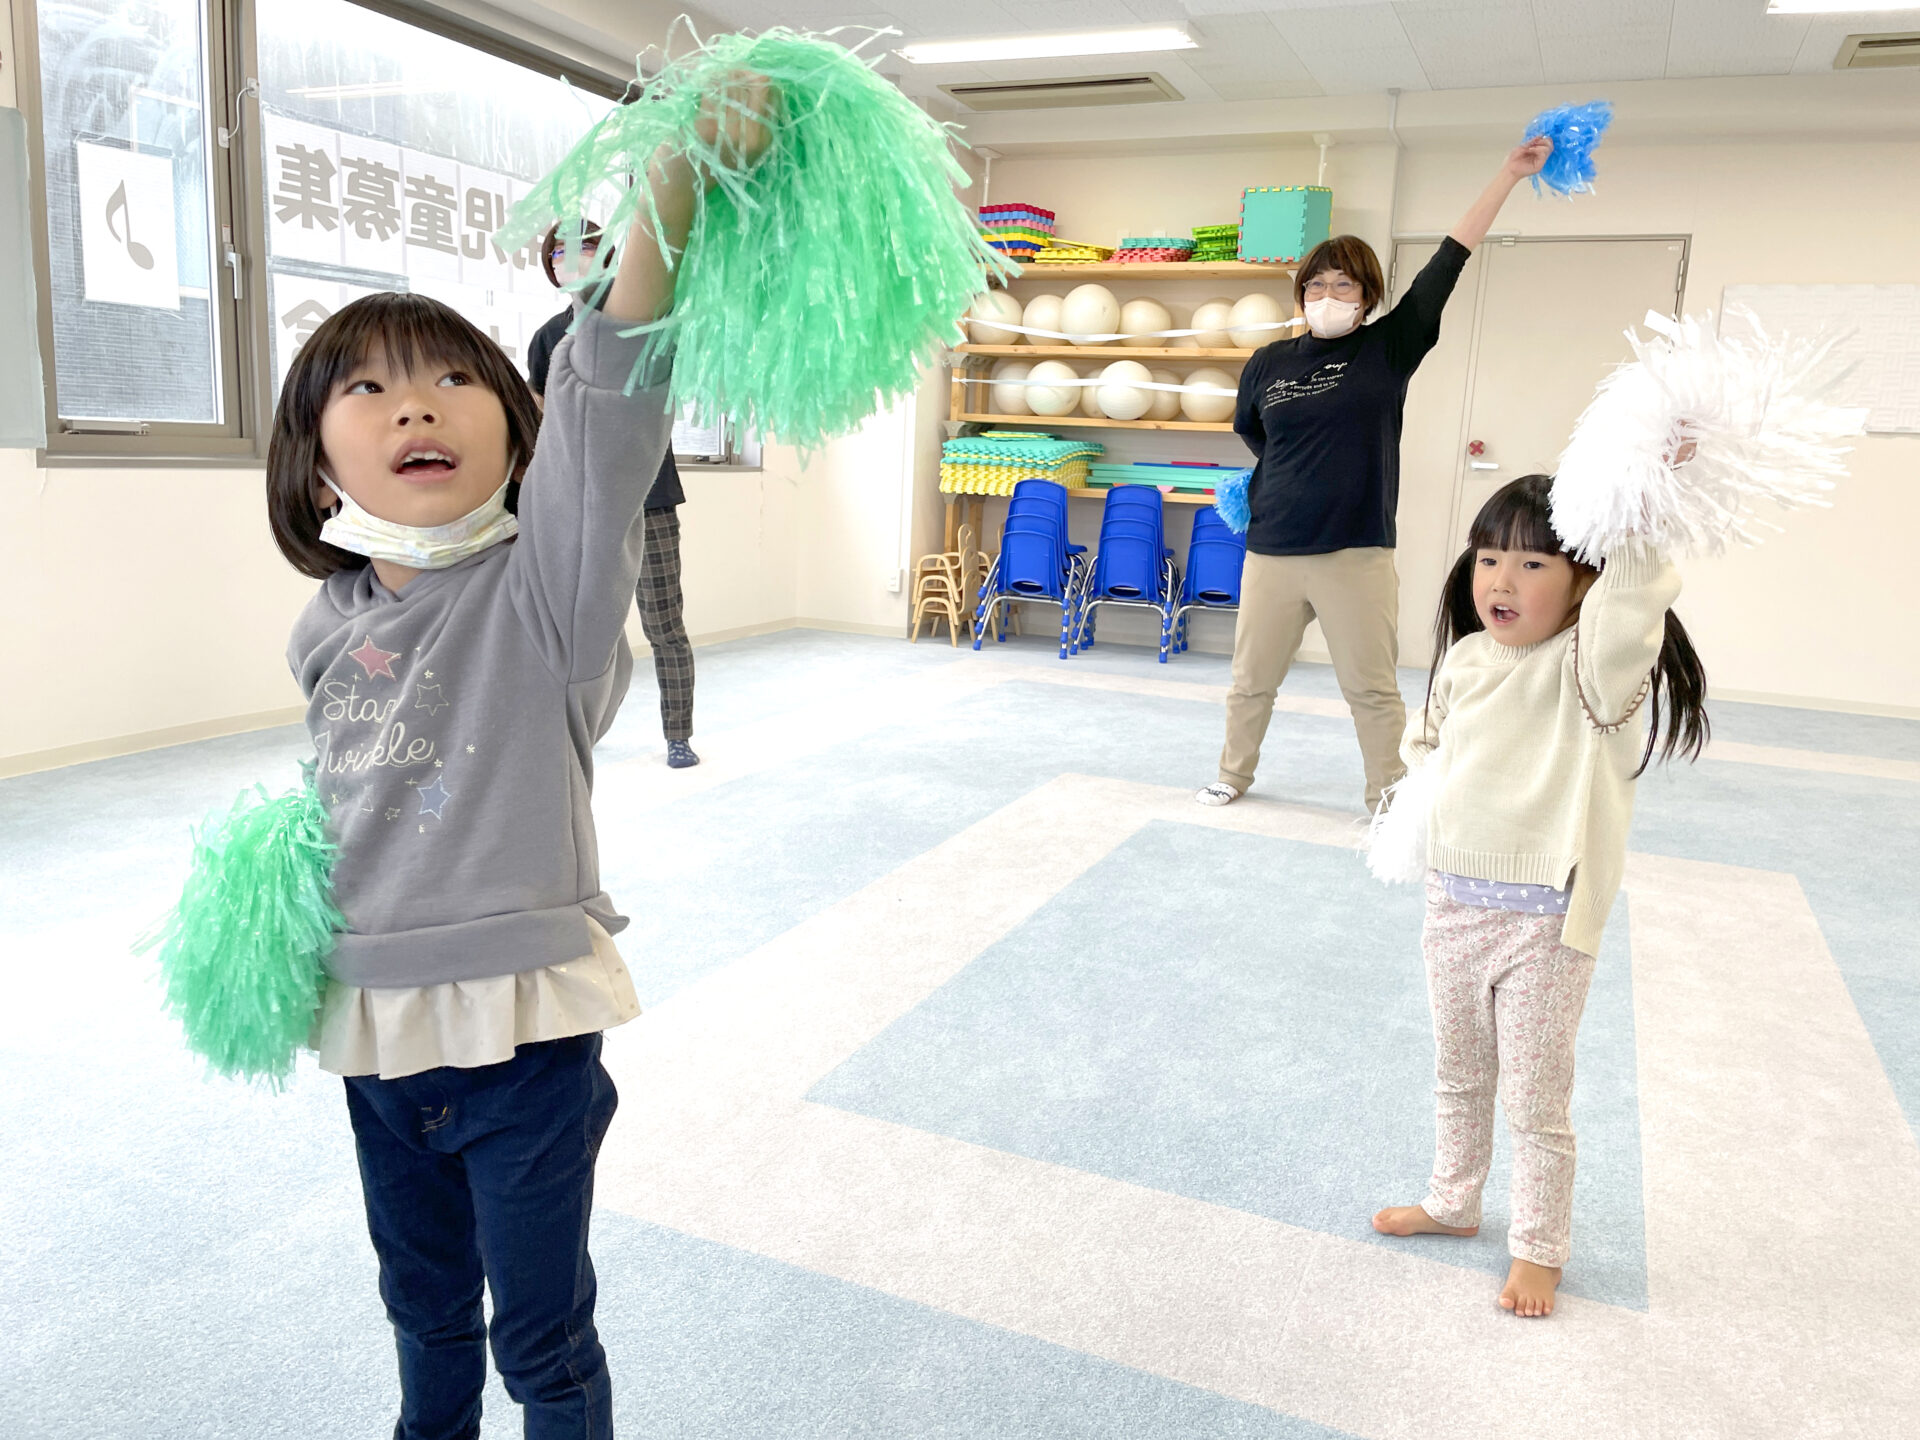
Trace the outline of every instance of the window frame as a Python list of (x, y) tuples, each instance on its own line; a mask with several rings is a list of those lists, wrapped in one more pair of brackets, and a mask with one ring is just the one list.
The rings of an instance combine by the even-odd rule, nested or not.
[[(13, 0), (17, 100), (26, 122), (30, 147), (30, 204), (35, 220), (31, 237), (38, 307), (37, 334), (45, 380), (47, 444), (37, 457), (40, 466), (178, 463), (200, 465), (253, 463), (265, 453), (256, 434), (258, 335), (248, 321), (246, 300), (233, 299), (234, 267), (224, 262), (224, 244), (215, 244), (210, 271), (210, 308), (214, 316), (223, 422), (215, 423), (161, 421), (97, 422), (74, 429), (60, 413), (54, 336), (50, 223), (38, 0)], [(245, 154), (217, 143), (222, 127), (229, 123), (244, 31), (239, 10), (251, 0), (200, 0), (207, 35), (205, 113), (215, 140), (208, 157), (207, 176), (214, 234), (246, 256), (246, 225), (235, 221), (235, 195), (245, 183)]]
[[(208, 35), (206, 106), (215, 138), (207, 173), (217, 235), (213, 269), (218, 278), (218, 335), (224, 422), (219, 425), (158, 421), (73, 430), (59, 414), (51, 281), (51, 252), (37, 0), (12, 0), (16, 98), (26, 120), (30, 150), (33, 265), (37, 290), (37, 337), (45, 379), (48, 445), (35, 456), (40, 468), (257, 468), (264, 463), (275, 397), (272, 377), (268, 258), (265, 225), (267, 175), (259, 152), (261, 119), (257, 101), (257, 22), (254, 0), (200, 0)], [(417, 0), (348, 0), (358, 5), (619, 102), (634, 85), (585, 56), (487, 27)], [(236, 253), (237, 265), (222, 264), (228, 246)]]

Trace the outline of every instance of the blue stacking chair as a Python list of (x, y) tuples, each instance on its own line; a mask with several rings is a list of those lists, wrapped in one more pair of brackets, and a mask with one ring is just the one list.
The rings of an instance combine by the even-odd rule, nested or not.
[(1078, 601), (1086, 573), (1085, 548), (1066, 543), (1065, 488), (1043, 480), (1019, 481), (1001, 537), (1000, 552), (991, 564), (975, 613), (973, 648), (978, 651), (990, 629), (1001, 644), (1006, 636), (1005, 612), (1021, 601), (1045, 600), (1060, 605), (1062, 613), (1060, 656), (1066, 659), (1078, 631)]
[(1171, 633), (1171, 607), (1179, 582), (1171, 550), (1164, 545), (1162, 498), (1157, 488), (1142, 486), (1118, 486), (1109, 492), (1092, 571), (1082, 591), (1077, 649), (1090, 648), (1094, 642), (1096, 608), (1106, 605), (1151, 609), (1161, 617), (1160, 661), (1166, 663)]
[(1173, 654), (1187, 650), (1187, 615), (1194, 609), (1237, 611), (1240, 601), (1242, 572), (1246, 553), (1245, 538), (1228, 527), (1213, 506), (1197, 511), (1182, 584), (1170, 620)]

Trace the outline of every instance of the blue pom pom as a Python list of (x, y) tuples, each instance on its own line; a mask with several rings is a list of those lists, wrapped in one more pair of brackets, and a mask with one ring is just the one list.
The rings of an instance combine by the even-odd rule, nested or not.
[(1215, 486), (1215, 507), (1222, 519), (1233, 532), (1244, 534), (1248, 529), (1251, 521), (1250, 504), (1250, 488), (1253, 471), (1249, 468), (1235, 471)]
[(1560, 107), (1541, 113), (1526, 127), (1526, 141), (1544, 136), (1552, 141), (1553, 152), (1533, 184), (1537, 194), (1543, 186), (1565, 195), (1592, 193), (1595, 170), (1592, 153), (1602, 139), (1612, 119), (1612, 104), (1606, 100)]

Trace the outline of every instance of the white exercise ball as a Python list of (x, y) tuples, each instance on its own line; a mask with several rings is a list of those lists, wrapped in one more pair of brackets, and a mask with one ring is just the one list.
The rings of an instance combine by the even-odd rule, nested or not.
[(1159, 347), (1167, 344), (1167, 338), (1159, 333), (1173, 328), (1171, 314), (1165, 306), (1152, 299), (1141, 298), (1127, 301), (1121, 308), (1118, 330), (1124, 337), (1121, 343), (1128, 346)]
[(1071, 381), (1079, 378), (1077, 371), (1064, 361), (1053, 360), (1036, 363), (1028, 375), (1029, 382), (1042, 382), (1028, 385), (1027, 402), (1033, 414), (1044, 416), (1068, 416), (1080, 405), (1081, 387), (1074, 385), (1051, 385), (1043, 382)]
[(1236, 402), (1237, 378), (1227, 371), (1216, 367), (1200, 367), (1190, 372), (1186, 378), (1186, 384), (1210, 386), (1225, 390), (1227, 394), (1183, 392), (1181, 396), (1181, 411), (1187, 419), (1198, 422), (1219, 423), (1232, 419)]
[[(1060, 321), (1063, 299), (1060, 295), (1047, 293), (1034, 296), (1027, 301), (1020, 323), (1029, 328), (1058, 332), (1063, 329)], [(1029, 344), (1045, 346), (1063, 343), (1055, 336), (1028, 336), (1021, 337)]]
[(1137, 387), (1143, 382), (1151, 382), (1152, 376), (1147, 366), (1138, 362), (1122, 360), (1108, 365), (1100, 374), (1101, 384), (1097, 387), (1098, 403), (1108, 418), (1118, 420), (1135, 420), (1145, 415), (1150, 407), (1152, 391)]
[(1108, 418), (1105, 410), (1101, 407), (1099, 399), (1100, 391), (1099, 387), (1090, 385), (1081, 388), (1080, 411), (1084, 416), (1097, 419)]
[(991, 322), (1022, 323), (1023, 305), (1007, 291), (995, 289), (985, 292), (975, 299), (968, 312), (970, 337), (973, 343), (988, 345), (1012, 345), (1020, 340), (1019, 332), (1002, 328)]
[(1027, 380), (1033, 362), (1011, 360), (1005, 360), (994, 366), (991, 375), (992, 384), (990, 388), (992, 412), (1009, 415), (1030, 415), (1026, 386), (1017, 382)]
[[(1178, 419), (1181, 413), (1181, 394), (1175, 391), (1163, 390), (1152, 390), (1147, 392), (1150, 398), (1149, 408), (1144, 418), (1157, 421)], [(1165, 385), (1176, 385), (1181, 383), (1178, 376), (1170, 370), (1155, 368), (1150, 371), (1152, 381)]]
[[(1102, 285), (1086, 284), (1077, 287), (1066, 295), (1062, 303), (1060, 330), (1074, 337), (1104, 335), (1116, 333), (1120, 317), (1120, 307), (1112, 292)], [(1072, 338), (1071, 344), (1091, 346), (1109, 343), (1104, 340)]]
[(1244, 328), (1253, 326), (1270, 325), (1289, 318), (1289, 309), (1268, 293), (1258, 292), (1244, 296), (1232, 306), (1228, 320), (1228, 326), (1234, 345), (1243, 348), (1258, 348), (1285, 337), (1286, 332), (1278, 329)]
[(1234, 302), (1229, 298), (1222, 297), (1207, 301), (1195, 308), (1191, 321), (1191, 328), (1201, 332), (1192, 339), (1200, 348), (1230, 348), (1234, 342), (1227, 328)]

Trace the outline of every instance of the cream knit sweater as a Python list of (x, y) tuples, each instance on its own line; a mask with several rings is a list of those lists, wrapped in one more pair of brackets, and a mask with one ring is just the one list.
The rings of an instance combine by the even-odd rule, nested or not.
[(1622, 878), (1634, 796), (1633, 774), (1645, 744), (1647, 709), (1640, 700), (1662, 645), (1665, 614), (1680, 591), (1675, 567), (1648, 548), (1631, 546), (1612, 556), (1580, 607), (1576, 624), (1533, 647), (1502, 646), (1483, 630), (1459, 639), (1447, 653), (1435, 680), (1429, 705), (1412, 713), (1401, 752), (1409, 767), (1432, 766), (1427, 863), (1439, 870), (1480, 879), (1564, 887), (1574, 878), (1562, 943), (1594, 955)]

